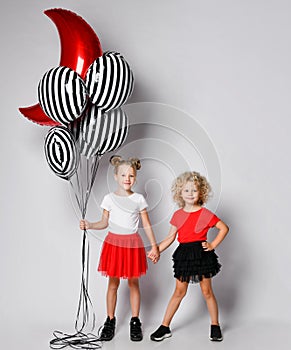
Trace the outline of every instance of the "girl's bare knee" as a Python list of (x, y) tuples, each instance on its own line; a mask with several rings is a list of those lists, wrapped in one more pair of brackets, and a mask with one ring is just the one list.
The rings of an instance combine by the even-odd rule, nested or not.
[(119, 287), (120, 281), (118, 278), (110, 278), (109, 281), (108, 286), (108, 290), (113, 291), (117, 291)]
[(211, 286), (201, 286), (201, 291), (204, 298), (206, 300), (210, 299), (214, 297), (214, 294), (212, 289)]
[(201, 291), (204, 298), (206, 300), (213, 298), (214, 298), (214, 294), (212, 288), (211, 279), (203, 279), (200, 283)]
[(129, 288), (139, 288), (139, 280), (136, 278), (131, 278), (129, 279), (128, 280), (128, 284)]
[(176, 288), (174, 292), (174, 296), (177, 298), (181, 299), (184, 298), (187, 292), (187, 286), (186, 288), (183, 284), (183, 286), (176, 286)]
[(207, 301), (207, 299), (211, 299), (213, 296), (213, 292), (211, 290), (207, 289), (203, 290), (202, 291), (203, 296)]

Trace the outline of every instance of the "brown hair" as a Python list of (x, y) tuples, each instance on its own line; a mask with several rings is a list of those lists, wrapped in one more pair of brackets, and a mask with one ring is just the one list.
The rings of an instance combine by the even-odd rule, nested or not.
[(135, 172), (141, 168), (141, 163), (139, 159), (137, 158), (133, 158), (123, 159), (121, 156), (117, 155), (113, 155), (110, 159), (110, 164), (114, 166), (114, 173), (117, 174), (119, 166), (124, 165), (124, 164), (127, 165), (131, 166), (135, 171)]

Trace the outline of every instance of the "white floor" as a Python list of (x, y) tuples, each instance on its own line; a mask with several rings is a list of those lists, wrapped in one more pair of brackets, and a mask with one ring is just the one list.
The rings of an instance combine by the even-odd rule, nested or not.
[(114, 340), (103, 345), (103, 350), (113, 350), (119, 347), (129, 349), (157, 349), (178, 350), (180, 346), (184, 349), (201, 349), (205, 350), (209, 349), (238, 350), (261, 350), (276, 349), (279, 345), (281, 350), (291, 350), (291, 339), (289, 336), (291, 330), (290, 325), (278, 324), (271, 322), (267, 322), (259, 324), (255, 324), (251, 321), (249, 324), (237, 326), (233, 325), (225, 325), (223, 330), (224, 336), (223, 342), (211, 342), (208, 338), (208, 327), (202, 322), (189, 324), (188, 326), (180, 324), (172, 327), (172, 337), (159, 342), (154, 342), (149, 339), (151, 332), (155, 330), (155, 326), (151, 327), (150, 324), (144, 332), (144, 339), (139, 345), (128, 340), (128, 330), (123, 327), (118, 331)]
[[(144, 338), (142, 342), (132, 342), (129, 338), (128, 320), (119, 320), (115, 336), (112, 341), (104, 343), (102, 348), (105, 350), (126, 349), (158, 349), (177, 350), (180, 346), (184, 349), (201, 349), (205, 350), (209, 349), (214, 350), (219, 349), (228, 350), (273, 350), (278, 347), (282, 350), (287, 350), (291, 349), (291, 325), (287, 323), (280, 323), (270, 320), (250, 321), (246, 323), (236, 324), (224, 324), (223, 327), (224, 338), (223, 342), (211, 342), (208, 338), (208, 327), (204, 319), (202, 320), (190, 322), (186, 325), (181, 321), (173, 322), (172, 329), (172, 337), (160, 342), (154, 342), (149, 339), (150, 334), (155, 330), (158, 324), (151, 324), (147, 323), (143, 325), (144, 331)], [(52, 338), (52, 330), (51, 325), (47, 325), (45, 321), (41, 324), (33, 324), (33, 322), (24, 323), (16, 326), (18, 320), (15, 320), (15, 325), (3, 325), (3, 320), (1, 320), (2, 326), (0, 330), (1, 334), (1, 349), (14, 350), (40, 350), (49, 349), (49, 342)]]

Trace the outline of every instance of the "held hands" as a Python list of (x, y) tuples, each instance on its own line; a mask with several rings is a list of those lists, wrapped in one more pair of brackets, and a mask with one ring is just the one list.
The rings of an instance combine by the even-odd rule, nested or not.
[(87, 230), (91, 228), (89, 227), (91, 227), (89, 222), (86, 220), (80, 220), (80, 229), (83, 230)]
[(147, 257), (152, 261), (152, 263), (156, 264), (159, 260), (160, 256), (160, 254), (159, 250), (157, 246), (155, 246), (147, 253)]
[(210, 251), (214, 250), (214, 249), (213, 245), (209, 242), (202, 242), (202, 246), (205, 252), (206, 251)]

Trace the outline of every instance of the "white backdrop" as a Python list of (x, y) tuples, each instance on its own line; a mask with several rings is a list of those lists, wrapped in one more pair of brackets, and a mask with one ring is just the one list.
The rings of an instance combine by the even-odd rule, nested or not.
[[(167, 234), (167, 222), (174, 208), (169, 191), (173, 177), (188, 167), (208, 175), (215, 195), (208, 205), (230, 226), (230, 234), (217, 250), (224, 268), (214, 280), (214, 288), (220, 306), (221, 322), (232, 344), (254, 331), (254, 349), (274, 347), (279, 337), (286, 336), (291, 324), (289, 230), (290, 160), (290, 61), (291, 3), (286, 0), (223, 0), (219, 1), (177, 0), (118, 1), (108, 0), (59, 1), (13, 0), (1, 5), (1, 131), (1, 246), (0, 259), (1, 289), (0, 304), (1, 340), (8, 349), (46, 349), (54, 329), (73, 331), (79, 292), (81, 260), (81, 233), (68, 184), (54, 175), (46, 164), (43, 149), (44, 137), (49, 129), (32, 123), (19, 114), (18, 107), (37, 103), (37, 83), (47, 70), (58, 65), (60, 49), (58, 35), (54, 25), (43, 13), (46, 8), (63, 7), (76, 12), (90, 24), (100, 38), (103, 50), (120, 51), (130, 63), (135, 75), (135, 88), (126, 110), (133, 125), (127, 141), (118, 154), (140, 156), (144, 163), (135, 189), (146, 195), (150, 205), (149, 211), (158, 240)], [(149, 273), (141, 279), (142, 297), (141, 316), (147, 337), (159, 325), (174, 284), (171, 266), (172, 245), (162, 256), (157, 266), (149, 265)], [(198, 286), (192, 286), (173, 322), (176, 339), (189, 324), (207, 331), (208, 317)], [(95, 272), (104, 232), (90, 233), (91, 253), (90, 290), (98, 324), (104, 323), (106, 279)], [(102, 160), (89, 208), (88, 219), (97, 220), (100, 214), (99, 204), (103, 195), (114, 186), (108, 162), (109, 153)], [(116, 317), (127, 336), (130, 313), (126, 284), (122, 283)], [(154, 345), (148, 340), (144, 340), (145, 349)]]

